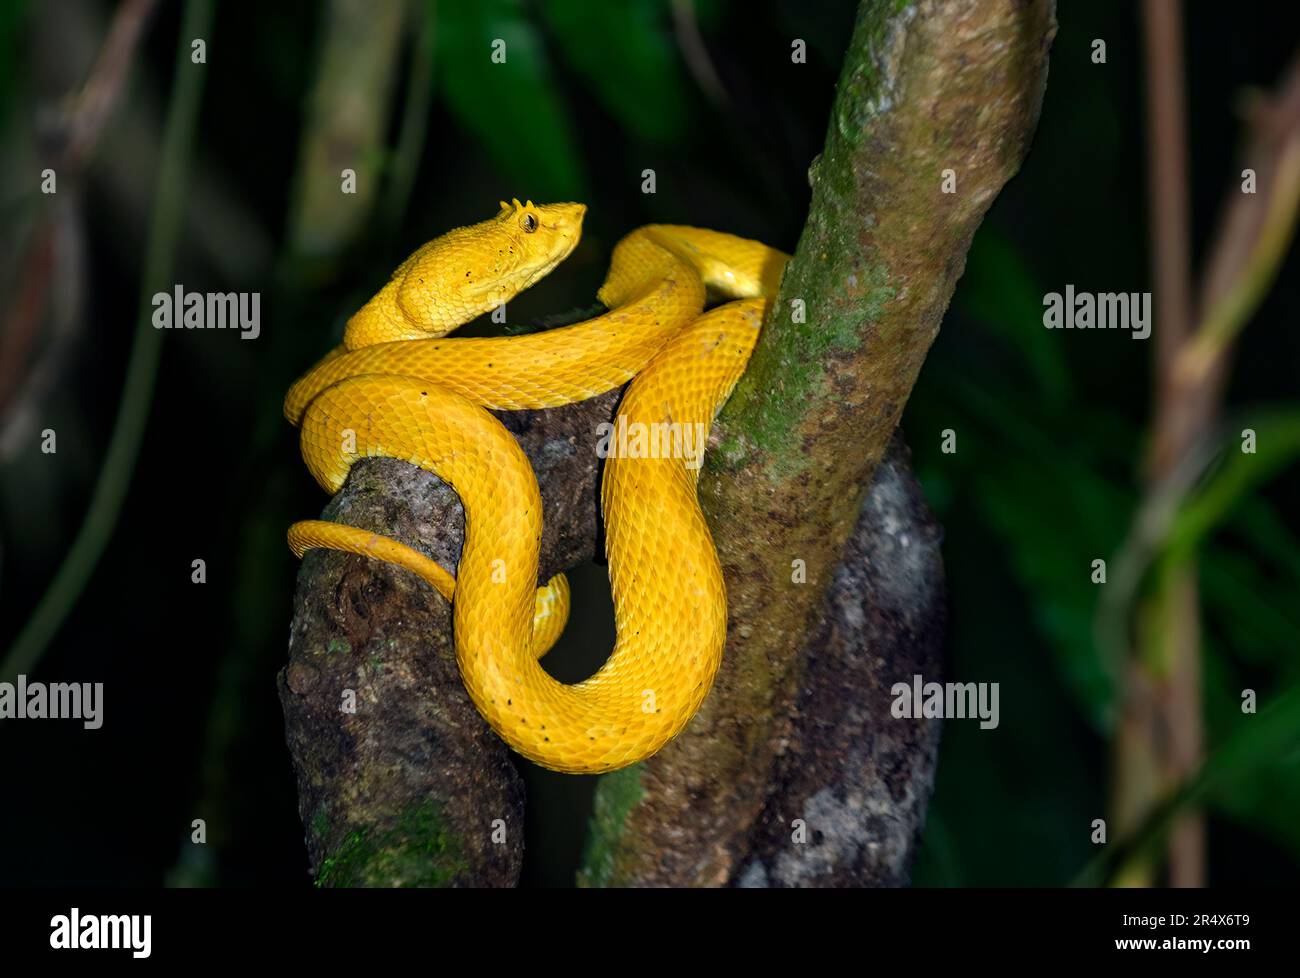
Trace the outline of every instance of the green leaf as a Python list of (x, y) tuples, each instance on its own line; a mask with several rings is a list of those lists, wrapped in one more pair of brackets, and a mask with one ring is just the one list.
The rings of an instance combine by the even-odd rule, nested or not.
[[(1127, 520), (1132, 500), (1082, 463), (1077, 454), (1019, 412), (966, 381), (954, 378), (947, 386), (961, 404), (961, 410), (987, 428), (999, 448), (996, 464), (984, 464), (970, 470), (980, 507), (1007, 547), (1007, 557), (1026, 593), (1036, 596), (1032, 611), (1036, 625), (1048, 639), (1060, 674), (1088, 720), (1098, 732), (1108, 728), (1113, 714), (1115, 679), (1094, 645), (1092, 623), (1100, 587), (1091, 583), (1091, 561), (1114, 552)], [(1078, 439), (1087, 442), (1086, 431)]]
[[(439, 86), (448, 107), (464, 129), (476, 138), (502, 174), (514, 183), (509, 196), (538, 200), (584, 200), (587, 182), (565, 105), (555, 92), (547, 53), (538, 28), (527, 17), (519, 0), (478, 0), (474, 3), (439, 5), (438, 46)], [(494, 49), (505, 57), (502, 61), (493, 61)]]
[[(1104, 849), (1079, 875), (1074, 885), (1098, 885), (1119, 865), (1135, 852), (1152, 852), (1166, 836), (1171, 822), (1185, 809), (1203, 805), (1236, 818), (1292, 848), (1298, 856), (1295, 783), (1300, 776), (1300, 686), (1292, 686), (1260, 700), (1258, 713), (1243, 716), (1217, 743), (1197, 774), (1169, 800), (1159, 806), (1132, 836)], [(1223, 714), (1222, 682), (1211, 682), (1208, 707), (1211, 714)]]
[(592, 93), (626, 130), (644, 140), (662, 143), (677, 140), (685, 129), (692, 93), (687, 83), (670, 24), (668, 5), (660, 0), (627, 0), (593, 3), (588, 0), (546, 0), (541, 9), (568, 64), (590, 85)]
[(1294, 652), (1300, 647), (1300, 621), (1296, 620), (1294, 585), (1260, 572), (1257, 560), (1230, 547), (1217, 545), (1204, 548), (1198, 562), (1207, 619), (1227, 640), (1235, 657), (1256, 665), (1269, 665), (1294, 670), (1299, 666)]
[(957, 295), (958, 307), (1022, 360), (1024, 366), (1036, 383), (1039, 396), (1047, 398), (1050, 406), (1058, 406), (1070, 398), (1072, 386), (1059, 339), (1042, 325), (1042, 291), (1024, 261), (1007, 238), (994, 227), (985, 224), (973, 240)]
[(1241, 683), (1230, 675), (1216, 676), (1214, 668), (1207, 670), (1207, 712), (1212, 717), (1211, 734), (1225, 745), (1212, 755), (1204, 774), (1205, 804), (1213, 811), (1256, 831), (1300, 857), (1300, 724), (1300, 686), (1292, 685), (1275, 692), (1261, 692), (1257, 714), (1241, 713)]
[(1206, 536), (1218, 527), (1245, 495), (1300, 455), (1300, 409), (1291, 408), (1258, 415), (1249, 426), (1255, 433), (1255, 451), (1249, 454), (1241, 451), (1235, 435), (1231, 437), (1223, 463), (1183, 504), (1174, 519), (1165, 549), (1166, 559), (1178, 559), (1194, 550)]
[[(1091, 561), (1110, 552), (1116, 541), (1115, 527), (1122, 526), (1122, 504), (1111, 504), (1109, 491), (1095, 480), (1083, 483), (1060, 479), (1059, 474), (1032, 461), (1010, 460), (977, 479), (978, 497), (982, 509), (1007, 546), (1009, 560), (1026, 593), (1036, 597), (1029, 610), (1040, 630), (1049, 640), (1058, 669), (1089, 722), (1099, 731), (1108, 728), (1112, 716), (1115, 682), (1094, 646), (1092, 624), (1099, 587), (1091, 583)], [(1115, 513), (1113, 522), (1087, 515), (1108, 508)]]
[(1272, 561), (1278, 572), (1295, 591), (1300, 591), (1300, 541), (1265, 499), (1255, 496), (1242, 500), (1229, 520), (1229, 528), (1241, 536), (1262, 556)]

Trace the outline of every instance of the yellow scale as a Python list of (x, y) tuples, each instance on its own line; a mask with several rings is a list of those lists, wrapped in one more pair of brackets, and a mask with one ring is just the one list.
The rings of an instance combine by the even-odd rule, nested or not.
[[(288, 539), (296, 556), (315, 546), (357, 553), (399, 565), (421, 577), (452, 603), (456, 653), (463, 681), (479, 712), (512, 749), (549, 769), (574, 773), (608, 772), (649, 757), (677, 735), (698, 709), (712, 684), (726, 640), (726, 596), (720, 567), (695, 491), (699, 460), (656, 452), (612, 453), (605, 463), (602, 504), (617, 636), (613, 652), (597, 673), (579, 684), (560, 684), (537, 663), (561, 633), (568, 615), (569, 587), (562, 574), (536, 589), (543, 512), (535, 475), (513, 436), (487, 410), (546, 409), (596, 396), (630, 381), (614, 429), (706, 431), (743, 372), (788, 256), (751, 240), (688, 226), (649, 225), (619, 241), (598, 298), (610, 311), (585, 322), (525, 336), (442, 339), (447, 333), (516, 296), (555, 268), (579, 242), (584, 204), (539, 205), (515, 200), (487, 222), (456, 229), (424, 245), (399, 266), (388, 283), (348, 321), (343, 343), (294, 384), (285, 400), (285, 415), (301, 429), (302, 456), (319, 484), (332, 494), (341, 488), (354, 461), (376, 455), (404, 460), (432, 472), (456, 489), (466, 512), (466, 533), (456, 579), (431, 559), (393, 539), (319, 519), (293, 524)], [(702, 313), (707, 291), (730, 301)]]

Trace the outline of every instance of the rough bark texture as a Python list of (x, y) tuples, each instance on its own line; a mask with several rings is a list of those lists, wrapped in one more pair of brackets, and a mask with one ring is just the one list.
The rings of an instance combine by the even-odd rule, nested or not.
[[(321, 886), (509, 886), (517, 882), (522, 856), (523, 787), (503, 745), (482, 721), (463, 690), (452, 650), (449, 605), (403, 570), (352, 555), (317, 550), (307, 555), (299, 578), (287, 665), (279, 677), (312, 870)], [(937, 679), (946, 620), (939, 533), (908, 466), (908, 454), (898, 437), (875, 477), (806, 654), (810, 660), (797, 707), (776, 734), (782, 748), (763, 812), (728, 883), (741, 886), (895, 885), (905, 882), (928, 800), (939, 733), (937, 722), (892, 719), (888, 689), (916, 673)], [(546, 511), (541, 578), (592, 556), (596, 539), (597, 462), (586, 448), (598, 423), (611, 419), (620, 392), (562, 410), (499, 415), (518, 436), (539, 475)], [(463, 538), (463, 512), (454, 492), (433, 475), (395, 460), (359, 462), (341, 493), (325, 508), (325, 517), (391, 534), (454, 568)], [(611, 876), (611, 852), (589, 859)], [(807, 838), (795, 843), (793, 819), (803, 819)], [(356, 713), (344, 711), (344, 690), (355, 692)], [(504, 828), (504, 843), (492, 841), (497, 827)]]
[[(970, 238), (996, 193), (1019, 165), (1038, 115), (1054, 21), (1047, 0), (865, 0), (847, 55), (824, 152), (813, 168), (810, 217), (748, 371), (726, 411), (699, 487), (729, 586), (729, 638), (721, 673), (701, 712), (677, 740), (651, 760), (602, 779), (581, 882), (590, 885), (894, 885), (906, 879), (932, 778), (938, 727), (890, 718), (888, 687), (917, 673), (936, 674), (944, 614), (938, 536), (900, 452), (876, 472), (963, 265)], [(447, 604), (402, 572), (355, 557), (316, 553), (303, 564), (282, 694), (312, 861), (323, 884), (511, 884), (519, 871), (521, 791), (504, 749), (473, 710), (456, 673)], [(542, 578), (591, 555), (595, 539), (596, 457), (576, 445), (612, 414), (617, 394), (562, 410), (510, 416), (538, 473), (546, 506)], [(326, 515), (406, 540), (450, 566), (460, 549), (461, 514), (453, 493), (431, 476), (396, 461), (359, 465)], [(357, 691), (357, 713), (339, 711), (344, 688)], [(805, 820), (809, 841), (792, 841), (795, 818)], [(505, 822), (506, 844), (491, 842), (495, 819)], [(947, 169), (954, 170), (955, 194), (942, 192)]]
[(730, 883), (745, 887), (899, 886), (907, 883), (929, 800), (941, 729), (939, 720), (895, 718), (891, 711), (893, 684), (911, 684), (914, 674), (940, 681), (947, 616), (941, 545), (942, 535), (909, 468), (907, 450), (897, 436), (879, 467), (826, 598), (820, 624), (803, 651), (806, 662), (795, 711), (777, 730), (778, 755), (766, 802), (747, 844), (748, 854), (737, 862)]
[[(305, 558), (297, 586), (287, 665), (280, 674), (280, 690), (312, 868), (320, 885), (413, 886), (467, 885), (508, 886), (517, 883), (522, 859), (523, 788), (506, 748), (477, 713), (463, 688), (451, 643), (450, 604), (411, 574), (363, 557), (313, 550)], [(620, 391), (558, 410), (499, 415), (521, 442), (537, 474), (545, 506), (540, 578), (592, 557), (596, 534), (597, 458), (588, 448), (596, 425), (611, 418)], [(326, 506), (325, 518), (381, 532), (416, 547), (454, 570), (463, 540), (463, 510), (453, 490), (434, 476), (404, 462), (375, 458), (357, 464), (342, 491)]]
[(699, 487), (728, 583), (729, 640), (715, 688), (685, 732), (647, 763), (606, 779), (599, 789), (585, 882), (609, 885), (722, 885), (735, 876), (768, 793), (784, 718), (793, 707), (806, 662), (803, 652), (862, 502), (959, 278), (971, 238), (998, 191), (1020, 165), (1039, 115), (1054, 24), (1054, 5), (1046, 0), (865, 0), (846, 54), (823, 153), (810, 170), (813, 195), (807, 224), (745, 376), (720, 419), (721, 449), (709, 456)]

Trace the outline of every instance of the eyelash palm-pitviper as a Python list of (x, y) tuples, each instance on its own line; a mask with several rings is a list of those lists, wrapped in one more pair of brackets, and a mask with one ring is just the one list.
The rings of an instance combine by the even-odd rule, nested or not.
[[(706, 431), (743, 372), (788, 256), (754, 241), (695, 227), (650, 224), (619, 241), (599, 297), (608, 313), (574, 325), (519, 337), (439, 338), (508, 300), (553, 270), (578, 244), (585, 207), (575, 203), (540, 205), (514, 200), (488, 221), (451, 231), (416, 250), (347, 325), (343, 343), (294, 384), (286, 398), (285, 415), (300, 428), (303, 459), (322, 488), (337, 493), (355, 460), (373, 455), (403, 459), (433, 472), (457, 490), (465, 509), (465, 539), (455, 576), (409, 546), (357, 528), (316, 520), (293, 524), (288, 539), (296, 556), (313, 547), (348, 551), (395, 563), (417, 574), (452, 602), (456, 654), (466, 689), (486, 721), (515, 751), (552, 770), (576, 773), (608, 772), (648, 757), (677, 735), (699, 708), (720, 665), (727, 625), (725, 587), (710, 533), (696, 500), (697, 466), (680, 457), (607, 457), (601, 495), (617, 633), (614, 651), (595, 675), (572, 686), (553, 680), (537, 662), (562, 631), (568, 608), (568, 585), (561, 574), (537, 590), (542, 508), (535, 475), (516, 441), (486, 409), (544, 409), (592, 397), (632, 380), (619, 407), (619, 426), (678, 425), (677, 430)], [(728, 301), (704, 314), (707, 291)]]

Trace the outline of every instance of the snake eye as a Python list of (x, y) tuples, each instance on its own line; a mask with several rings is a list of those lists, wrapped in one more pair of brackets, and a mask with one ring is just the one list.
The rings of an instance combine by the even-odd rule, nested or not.
[(529, 213), (524, 215), (521, 221), (521, 225), (526, 233), (533, 233), (537, 228), (539, 223), (537, 217), (533, 214)]

